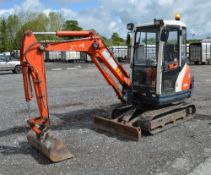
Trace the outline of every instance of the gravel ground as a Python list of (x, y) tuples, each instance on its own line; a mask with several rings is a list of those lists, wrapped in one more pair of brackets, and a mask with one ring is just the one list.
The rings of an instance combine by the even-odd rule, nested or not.
[[(74, 154), (74, 158), (60, 163), (52, 164), (45, 157), (35, 150), (27, 143), (26, 134), (30, 128), (26, 125), (27, 115), (27, 106), (24, 100), (24, 96), (22, 79), (22, 75), (13, 74), (8, 72), (0, 72), (0, 116), (1, 120), (0, 125), (0, 175), (25, 174), (53, 174), (57, 175), (70, 174), (82, 174), (91, 175), (108, 174), (117, 175), (121, 174), (164, 175), (185, 175), (193, 172), (195, 168), (211, 156), (211, 66), (191, 66), (195, 77), (195, 91), (191, 101), (197, 105), (197, 114), (195, 118), (159, 134), (152, 136), (143, 136), (140, 142), (129, 141), (118, 136), (105, 133), (98, 130), (93, 126), (93, 115), (102, 115), (111, 109), (111, 106), (118, 103), (116, 96), (112, 89), (103, 78), (93, 64), (69, 64), (47, 63), (47, 71), (49, 106), (52, 123), (52, 129), (63, 138), (69, 150)], [(31, 103), (32, 112), (32, 116), (38, 116), (35, 100)], [(130, 66), (124, 65), (128, 68)]]

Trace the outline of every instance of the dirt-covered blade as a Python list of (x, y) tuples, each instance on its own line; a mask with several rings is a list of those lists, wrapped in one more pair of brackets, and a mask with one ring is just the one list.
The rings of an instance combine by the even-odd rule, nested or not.
[(60, 138), (54, 134), (50, 130), (40, 137), (36, 137), (38, 136), (31, 130), (27, 135), (27, 139), (29, 143), (47, 157), (50, 161), (55, 162), (59, 162), (68, 159), (73, 158), (73, 156), (65, 146), (64, 143), (61, 138)]
[(140, 139), (141, 135), (141, 129), (133, 126), (128, 123), (121, 123), (117, 121), (112, 119), (108, 119), (103, 117), (95, 116), (94, 119), (94, 123), (96, 127), (105, 131), (117, 134), (127, 138), (130, 139), (138, 141)]

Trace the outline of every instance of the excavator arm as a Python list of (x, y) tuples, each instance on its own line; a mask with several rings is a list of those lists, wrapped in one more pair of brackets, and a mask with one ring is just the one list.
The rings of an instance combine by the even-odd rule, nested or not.
[[(28, 141), (36, 148), (45, 154), (50, 160), (55, 161), (60, 161), (73, 156), (70, 153), (68, 156), (68, 150), (64, 146), (62, 141), (58, 138), (53, 137), (49, 137), (49, 129), (50, 125), (49, 116), (48, 101), (46, 81), (46, 74), (44, 60), (44, 51), (75, 51), (84, 52), (90, 55), (93, 62), (97, 67), (108, 83), (108, 84), (112, 86), (118, 97), (121, 101), (125, 102), (124, 95), (127, 89), (130, 89), (131, 85), (131, 81), (129, 75), (126, 71), (118, 62), (114, 57), (107, 47), (103, 41), (96, 32), (92, 31), (69, 31), (47, 32), (33, 32), (29, 31), (24, 34), (24, 38), (21, 53), (21, 61), (23, 68), (23, 75), (25, 94), (26, 101), (29, 102), (33, 99), (32, 90), (32, 85), (31, 80), (33, 83), (34, 89), (39, 110), (41, 116), (31, 119), (29, 119), (28, 122), (32, 129), (31, 133), (28, 134)], [(75, 38), (70, 40), (44, 41), (38, 41), (35, 35), (55, 35), (62, 38), (62, 37)], [(53, 149), (48, 147), (49, 143), (46, 142), (51, 142), (52, 145), (56, 145)], [(120, 90), (121, 86), (123, 88)], [(115, 81), (114, 76), (116, 79)]]
[[(25, 33), (23, 42), (21, 62), (23, 66), (23, 73), (25, 93), (26, 101), (28, 102), (32, 100), (32, 88), (30, 77), (32, 78), (33, 83), (39, 109), (40, 117), (33, 119), (28, 121), (32, 128), (37, 134), (41, 134), (43, 129), (48, 122), (49, 124), (49, 116), (48, 103), (46, 83), (46, 75), (44, 61), (44, 51), (74, 51), (85, 52), (91, 56), (93, 62), (97, 67), (107, 81), (109, 85), (111, 85), (116, 93), (118, 97), (121, 101), (126, 102), (124, 98), (125, 93), (127, 88), (130, 88), (131, 82), (129, 75), (126, 71), (118, 62), (114, 57), (100, 37), (96, 33), (92, 31), (61, 31), (48, 33), (40, 32), (34, 33), (29, 31)], [(84, 37), (78, 39), (55, 41), (37, 41), (36, 36), (40, 34), (54, 34), (59, 37)], [(110, 74), (108, 70), (110, 71), (122, 86), (122, 90), (120, 90), (119, 86), (112, 76)], [(102, 65), (103, 62), (107, 70)]]

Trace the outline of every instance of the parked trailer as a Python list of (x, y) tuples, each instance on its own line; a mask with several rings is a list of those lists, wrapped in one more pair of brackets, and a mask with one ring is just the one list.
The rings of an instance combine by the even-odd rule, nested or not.
[(70, 51), (66, 51), (68, 52), (61, 52), (62, 61), (65, 62), (80, 62), (81, 56), (80, 52)]
[(128, 46), (113, 46), (109, 47), (110, 50), (118, 60), (118, 61), (122, 62), (120, 61), (129, 61), (128, 50)]
[(53, 51), (55, 52), (45, 52), (45, 61), (54, 62), (63, 60), (62, 59), (62, 57), (61, 52), (57, 51)]
[(53, 52), (46, 52), (45, 55), (45, 61), (53, 62), (57, 61), (64, 62), (91, 62), (91, 60), (90, 56), (85, 53), (81, 52), (69, 51), (65, 52), (63, 51), (59, 52), (61, 51), (55, 51)]
[(211, 64), (211, 40), (205, 39), (207, 40), (203, 40), (200, 42), (191, 43), (189, 47), (189, 59), (191, 63), (198, 64)]
[(88, 56), (88, 54), (84, 52), (80, 52), (80, 55), (81, 59), (80, 57), (81, 62), (90, 63), (92, 62), (92, 60), (90, 56), (89, 54)]
[(54, 62), (81, 62), (82, 58), (81, 60), (81, 54), (80, 52), (70, 51), (65, 52), (63, 51), (52, 51), (54, 52), (50, 51), (52, 52), (45, 52), (45, 61)]

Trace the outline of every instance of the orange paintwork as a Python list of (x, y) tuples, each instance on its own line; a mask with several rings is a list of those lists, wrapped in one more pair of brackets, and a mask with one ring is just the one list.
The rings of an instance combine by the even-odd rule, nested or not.
[(87, 37), (91, 35), (92, 33), (92, 31), (57, 31), (56, 34), (57, 36), (62, 37), (68, 36), (75, 37)]
[(169, 64), (169, 69), (172, 70), (178, 68), (179, 65), (178, 62), (174, 62), (176, 63)]
[(190, 88), (192, 77), (190, 66), (187, 65), (187, 67), (182, 83), (182, 90), (186, 90), (190, 89)]
[(91, 56), (92, 60), (107, 81), (113, 88), (120, 99), (123, 100), (124, 92), (120, 90), (119, 85), (115, 81), (108, 71), (102, 67), (101, 63), (102, 61), (107, 68), (114, 76), (119, 82), (123, 88), (131, 88), (131, 81), (129, 75), (126, 71), (118, 62), (101, 39), (96, 32), (92, 31), (59, 31), (55, 33), (59, 37), (83, 37), (78, 39), (72, 40), (43, 43), (37, 41), (36, 37), (31, 31), (25, 32), (21, 53), (21, 63), (23, 67), (23, 75), (25, 94), (26, 101), (31, 101), (33, 96), (31, 91), (30, 77), (32, 77), (34, 87), (38, 106), (40, 113), (40, 117), (32, 119), (29, 122), (32, 128), (37, 134), (41, 134), (42, 128), (48, 123), (49, 116), (47, 92), (46, 81), (45, 69), (44, 58), (44, 51), (78, 51), (85, 52)]

